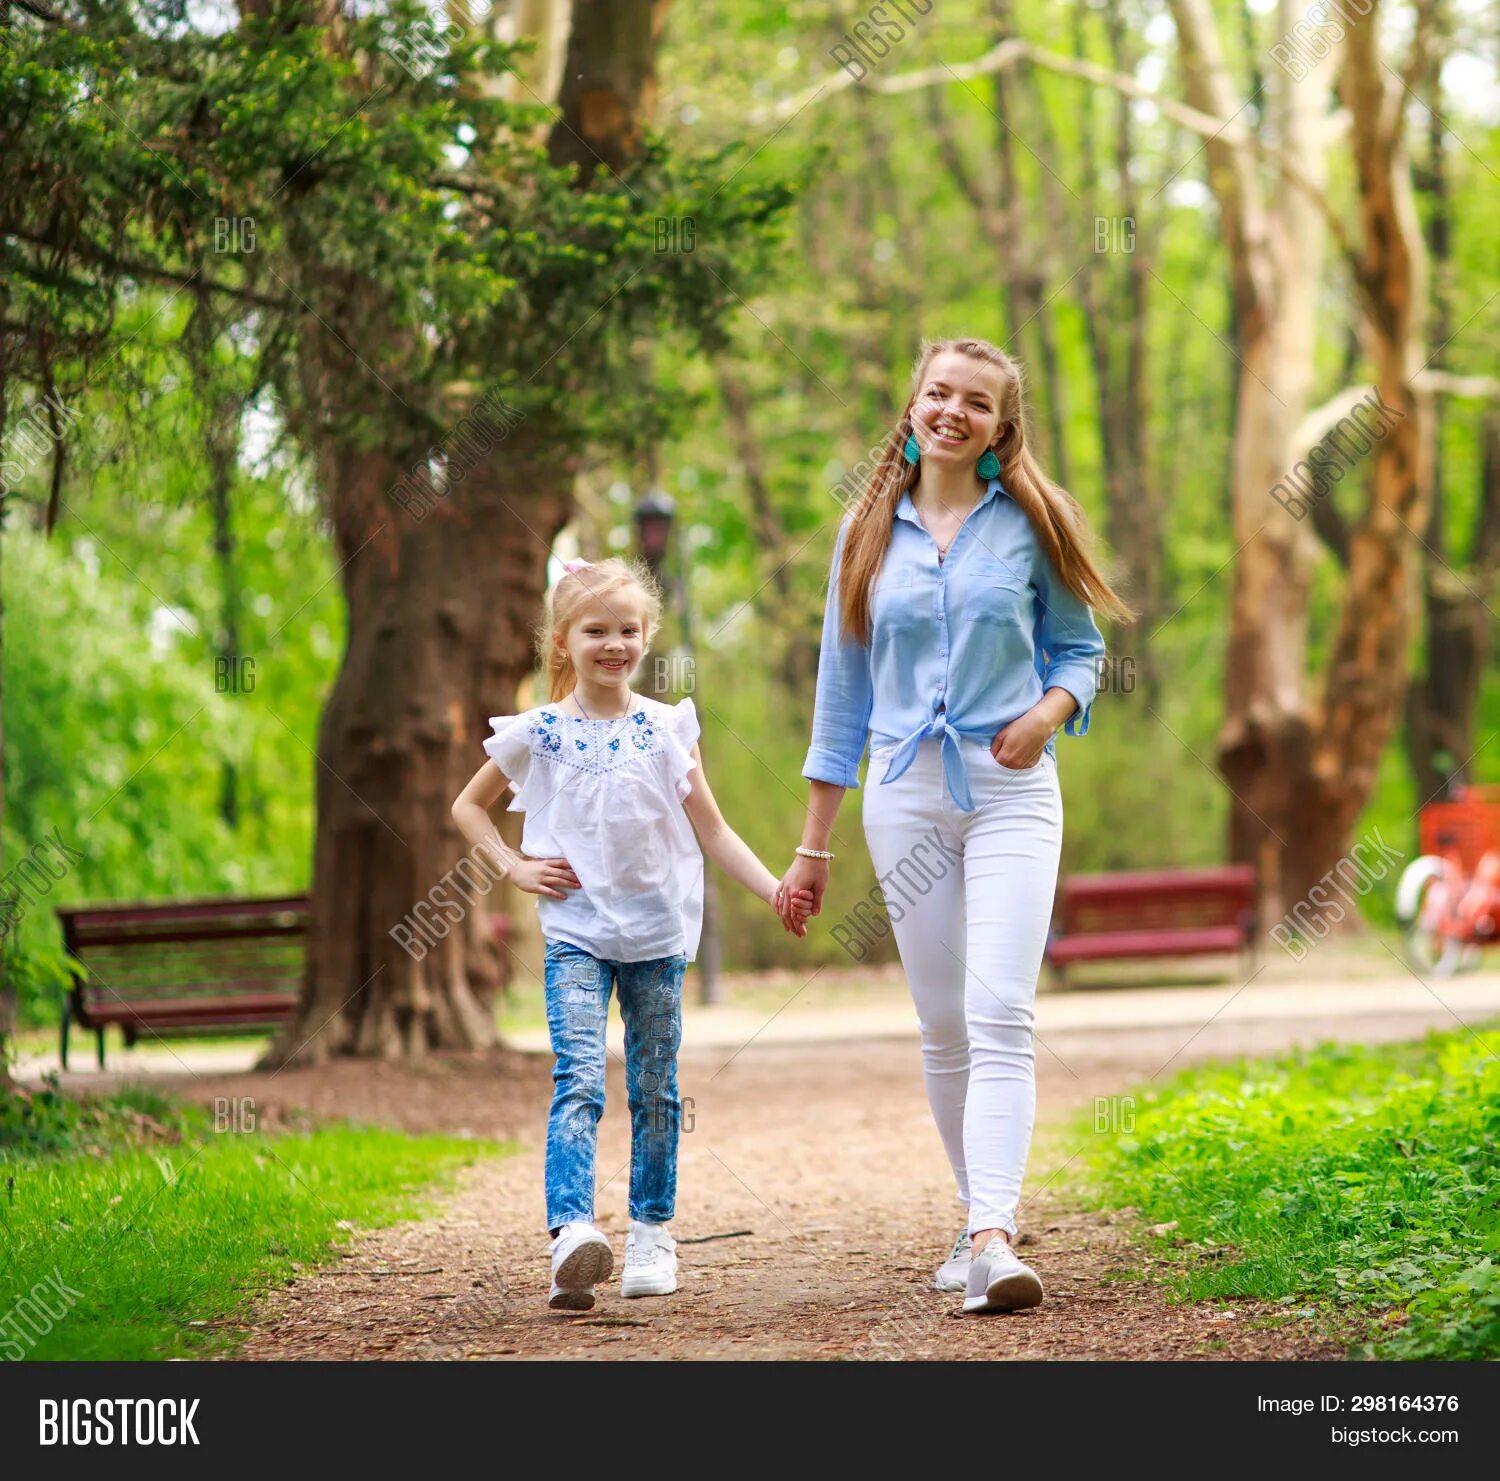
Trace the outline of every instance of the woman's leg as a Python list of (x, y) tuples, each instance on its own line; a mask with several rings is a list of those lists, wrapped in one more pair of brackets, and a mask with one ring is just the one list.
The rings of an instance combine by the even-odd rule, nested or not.
[(548, 1227), (554, 1234), (564, 1223), (594, 1221), (597, 1124), (605, 1106), (606, 1024), (613, 967), (570, 943), (547, 941), (545, 953), (545, 1000), (551, 1043), (556, 1059), (553, 1074), (555, 1088), (548, 1120), (545, 1156), (545, 1184)]
[(628, 1212), (632, 1220), (663, 1225), (674, 1217), (680, 1113), (676, 1068), (681, 1032), (681, 994), (687, 958), (680, 955), (648, 961), (618, 964), (620, 1002), (625, 1028), (627, 1090), (631, 1117), (631, 1163)]
[(966, 815), (963, 832), (967, 930), (965, 1008), (970, 1050), (970, 1066), (963, 1141), (971, 1194), (969, 1230), (1002, 1229), (1012, 1238), (1036, 1109), (1032, 1011), (1054, 900), (1062, 831), (1062, 809), (1054, 759), (1047, 754), (1029, 771), (1007, 771), (982, 747), (966, 748), (976, 812)]
[(964, 1000), (965, 903), (962, 850), (957, 819), (961, 816), (946, 792), (937, 743), (924, 743), (908, 771), (887, 786), (877, 781), (884, 768), (872, 758), (863, 811), (866, 839), (919, 1021), (924, 1079), (930, 1107), (964, 1205), (971, 1200), (963, 1133), (970, 1063)]

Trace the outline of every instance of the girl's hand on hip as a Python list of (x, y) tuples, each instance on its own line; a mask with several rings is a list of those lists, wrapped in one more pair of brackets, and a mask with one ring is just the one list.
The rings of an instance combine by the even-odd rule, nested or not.
[(568, 862), (562, 858), (544, 858), (540, 859), (526, 859), (511, 868), (508, 877), (516, 886), (525, 892), (561, 900), (567, 898), (563, 891), (581, 888), (581, 884)]
[(998, 764), (1008, 769), (1028, 769), (1037, 765), (1052, 734), (1052, 729), (1044, 718), (1032, 709), (1003, 727), (993, 737), (990, 748), (992, 755)]

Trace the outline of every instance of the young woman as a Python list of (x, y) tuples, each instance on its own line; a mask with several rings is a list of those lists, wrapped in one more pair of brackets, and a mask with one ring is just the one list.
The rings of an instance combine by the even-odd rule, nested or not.
[[(940, 1290), (963, 1291), (965, 1312), (1016, 1310), (1041, 1302), (1042, 1282), (1013, 1252), (1018, 1203), (1034, 1118), (1033, 1002), (1054, 898), (1062, 829), (1054, 731), (1085, 735), (1104, 645), (1090, 608), (1121, 618), (1130, 614), (1089, 555), (1085, 521), (1076, 500), (1046, 477), (1027, 448), (1019, 367), (986, 340), (962, 339), (931, 343), (916, 363), (912, 394), (865, 492), (840, 526), (833, 556), (816, 690), (812, 740), (802, 774), (812, 781), (803, 838), (777, 899), (788, 929), (795, 928), (798, 895), (808, 889), (819, 914), (833, 856), (827, 845), (846, 789), (853, 788), (867, 738), (872, 746), (862, 820), (918, 1015), (927, 1096), (969, 1219), (935, 1280)], [(900, 870), (921, 869), (917, 851), (937, 847), (951, 860), (924, 893), (902, 887)]]
[[(472, 847), (487, 851), (518, 888), (536, 895), (545, 942), (545, 1001), (556, 1065), (545, 1152), (546, 1219), (553, 1238), (551, 1308), (587, 1311), (614, 1263), (610, 1243), (594, 1223), (596, 1131), (605, 1103), (606, 1021), (611, 989), (617, 987), (626, 1031), (626, 1080), (631, 1118), (630, 1221), (621, 1296), (668, 1295), (677, 1289), (677, 1260), (668, 1225), (674, 1214), (679, 1117), (676, 1073), (683, 973), (697, 950), (702, 920), (703, 852), (804, 935), (810, 893), (780, 906), (777, 881), (722, 817), (704, 776), (695, 706), (690, 698), (671, 706), (632, 694), (628, 686), (659, 620), (660, 598), (645, 572), (615, 559), (571, 562), (550, 595), (543, 633), (551, 702), (514, 716), (493, 717), (486, 761), (452, 806), (452, 816)], [(504, 845), (488, 811), (510, 785), (516, 790), (509, 809), (526, 813), (521, 855)]]

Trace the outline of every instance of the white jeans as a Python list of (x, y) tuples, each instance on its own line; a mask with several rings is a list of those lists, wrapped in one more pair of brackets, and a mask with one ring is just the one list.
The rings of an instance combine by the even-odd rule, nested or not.
[(1002, 1228), (1012, 1236), (1035, 1115), (1034, 998), (1053, 905), (1062, 832), (1062, 807), (1054, 757), (1047, 753), (1027, 771), (1006, 769), (980, 743), (959, 741), (976, 811), (961, 812), (948, 792), (937, 740), (927, 739), (908, 770), (889, 784), (880, 783), (892, 745), (873, 750), (862, 803), (865, 833), (919, 1019), (925, 1082), (931, 1110), (969, 1215), (968, 1230)]

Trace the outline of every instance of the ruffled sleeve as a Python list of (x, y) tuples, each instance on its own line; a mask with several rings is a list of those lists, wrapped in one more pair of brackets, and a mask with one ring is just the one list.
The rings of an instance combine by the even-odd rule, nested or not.
[(529, 735), (530, 715), (489, 717), (494, 734), (482, 741), (483, 748), (489, 757), (512, 783), (518, 794), (529, 775), (532, 760)]
[(689, 773), (697, 767), (691, 751), (701, 736), (701, 729), (693, 699), (685, 697), (669, 710), (665, 730), (666, 745), (672, 764), (672, 776), (679, 800), (685, 799), (693, 787)]

